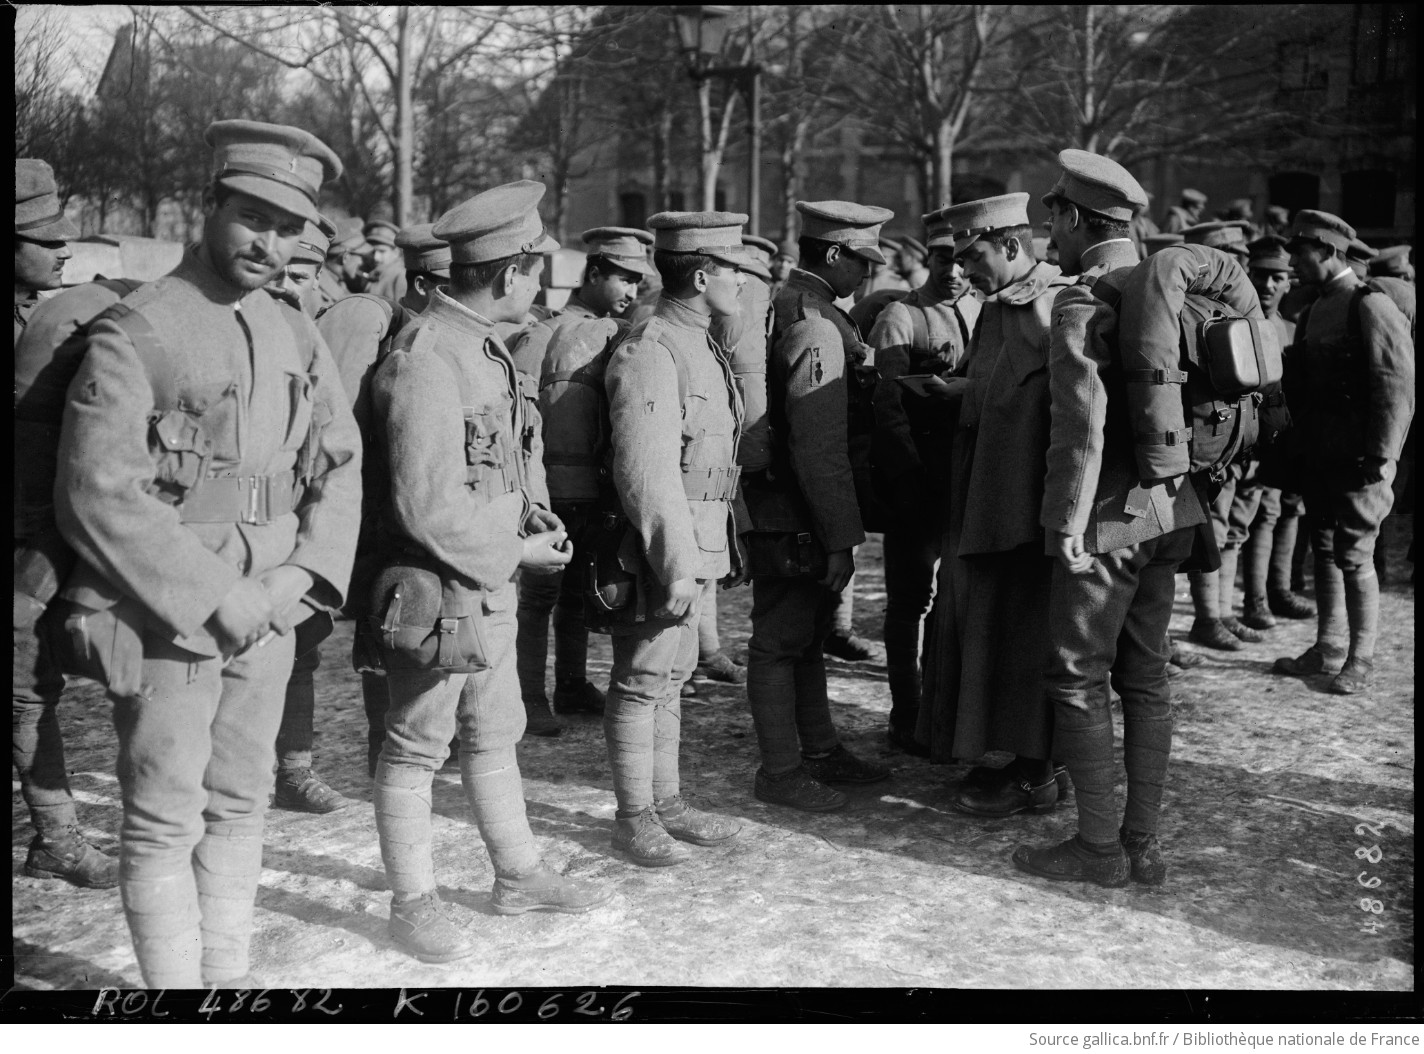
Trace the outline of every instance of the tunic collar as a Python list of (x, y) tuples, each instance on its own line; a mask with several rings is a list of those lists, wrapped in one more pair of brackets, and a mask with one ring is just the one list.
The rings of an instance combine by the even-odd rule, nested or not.
[(201, 245), (197, 243), (186, 246), (181, 261), (171, 274), (182, 279), (194, 287), (211, 302), (236, 308), (254, 296), (262, 295), (265, 299), (265, 290), (261, 288), (249, 291), (239, 289), (218, 275), (201, 251)]
[(1081, 269), (1083, 274), (1094, 273), (1103, 273), (1123, 267), (1135, 266), (1139, 261), (1137, 251), (1130, 240), (1123, 238), (1110, 240), (1094, 244), (1084, 251), (1081, 258)]
[(1062, 273), (1056, 265), (1039, 262), (1024, 276), (987, 298), (985, 302), (997, 302), (1012, 306), (1018, 306), (1031, 302), (1043, 294)]
[(654, 307), (654, 315), (677, 325), (706, 332), (710, 326), (711, 316), (695, 310), (682, 301), (668, 295), (664, 292), (659, 295)]
[(561, 313), (582, 317), (598, 317), (596, 313), (580, 298), (579, 293), (576, 289), (570, 295), (564, 306)]
[(786, 285), (796, 287), (831, 303), (837, 299), (833, 288), (821, 277), (799, 268), (792, 268)]
[(422, 318), (434, 320), (479, 338), (491, 337), (495, 335), (493, 322), (455, 300), (445, 293), (437, 289), (433, 293), (428, 307)]

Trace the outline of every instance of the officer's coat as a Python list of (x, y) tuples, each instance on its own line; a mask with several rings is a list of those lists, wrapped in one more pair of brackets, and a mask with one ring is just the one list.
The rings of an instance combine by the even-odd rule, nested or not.
[[(372, 390), (373, 420), (389, 464), (391, 492), (385, 511), (394, 530), (484, 589), (495, 592), (510, 581), (522, 558), (524, 521), (533, 505), (548, 507), (537, 412), (491, 322), (437, 290), (427, 310), (399, 334), (391, 351), (377, 370)], [(528, 458), (518, 458), (521, 485), (509, 492), (490, 497), (467, 485), (466, 440), (467, 413), (479, 435), (527, 445)], [(455, 376), (437, 344), (452, 352), (464, 379)]]
[[(684, 488), (684, 468), (732, 470), (736, 463), (736, 444), (741, 422), (741, 406), (724, 353), (714, 347), (707, 333), (711, 319), (673, 298), (661, 296), (651, 317), (638, 325), (612, 353), (605, 377), (612, 437), (612, 481), (623, 511), (640, 534), (648, 565), (663, 586), (680, 579), (718, 579), (730, 573), (730, 504), (727, 500), (689, 501)], [(678, 360), (686, 376), (686, 401), (679, 392)]]
[[(302, 567), (316, 578), (309, 599), (318, 606), (339, 607), (350, 576), (360, 508), (360, 441), (328, 349), (309, 320), (258, 289), (234, 299), (233, 291), (191, 247), (175, 270), (126, 300), (181, 366), (180, 406), (200, 419), (213, 444), (210, 476), (270, 476), (293, 470), (313, 416), (325, 421), (311, 485), (297, 509), (261, 526), (237, 523), (181, 523), (176, 508), (147, 493), (161, 462), (150, 447), (154, 390), (128, 332), (113, 321), (99, 318), (90, 328), (84, 360), (71, 384), (59, 452), (55, 497), (57, 521), (68, 543), (114, 588), (138, 600), (158, 624), (149, 627), (200, 655), (218, 655), (219, 647), (203, 626), (235, 581), (287, 563)], [(72, 587), (66, 596), (102, 608), (102, 598)], [(290, 320), (315, 351), (310, 370)], [(181, 452), (186, 436), (168, 445)]]
[(779, 463), (788, 463), (796, 486), (804, 501), (808, 522), (792, 520), (771, 524), (755, 523), (755, 527), (790, 530), (811, 528), (828, 553), (848, 549), (865, 540), (849, 457), (847, 426), (847, 380), (853, 355), (862, 347), (852, 322), (834, 303), (832, 291), (822, 279), (796, 268), (775, 301), (776, 334), (768, 354), (768, 404), (773, 433), (773, 471)]
[(1092, 283), (1101, 276), (1138, 265), (1136, 252), (1129, 240), (1117, 239), (1090, 248), (1083, 256), (1083, 272), (1077, 283), (1061, 290), (1053, 302), (1049, 360), (1051, 423), (1041, 523), (1048, 531), (1046, 551), (1056, 553), (1056, 534), (1082, 535), (1087, 552), (1104, 553), (1159, 537), (1179, 528), (1205, 523), (1207, 517), (1193, 487), (1185, 480), (1154, 483), (1138, 495), (1141, 514), (1128, 511), (1128, 496), (1139, 483), (1134, 451), (1135, 443), (1127, 413), (1125, 385), (1107, 339), (1118, 327), (1117, 313), (1093, 296)]

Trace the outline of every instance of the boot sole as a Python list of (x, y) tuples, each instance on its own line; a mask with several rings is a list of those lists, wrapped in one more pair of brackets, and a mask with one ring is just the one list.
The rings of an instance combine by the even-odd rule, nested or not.
[(49, 881), (66, 881), (77, 888), (103, 890), (116, 888), (119, 884), (118, 880), (107, 884), (99, 884), (83, 881), (65, 873), (43, 870), (28, 864), (23, 867), (23, 872), (26, 877)]
[(690, 858), (689, 854), (684, 854), (666, 857), (651, 858), (638, 856), (631, 850), (613, 846), (615, 850), (622, 853), (632, 862), (640, 866), (652, 868), (673, 866), (687, 862)]
[(353, 799), (347, 799), (342, 803), (326, 808), (317, 808), (305, 805), (287, 804), (273, 801), (272, 807), (279, 810), (316, 815), (327, 815), (344, 810), (356, 804)]
[(798, 803), (766, 797), (758, 793), (753, 794), (759, 800), (766, 803), (804, 811), (821, 813), (839, 810), (848, 804), (848, 799), (821, 805)]
[(976, 809), (956, 801), (951, 802), (951, 807), (961, 813), (981, 818), (1004, 818), (1025, 813), (1044, 815), (1052, 813), (1056, 810), (1058, 801), (1048, 804), (1032, 804), (1007, 811), (992, 811)]
[(440, 953), (422, 953), (412, 948), (400, 938), (392, 937), (393, 942), (400, 950), (425, 963), (438, 964), (455, 961), (473, 956), (479, 949), (473, 945), (450, 952)]
[(1106, 881), (1087, 874), (1066, 874), (1050, 872), (1033, 867), (1027, 863), (1016, 858), (1012, 858), (1013, 865), (1022, 872), (1053, 881), (1061, 881), (1084, 882), (1094, 884), (1104, 888), (1121, 888), (1127, 886), (1131, 880), (1130, 874), (1124, 874), (1120, 881)]
[(676, 840), (704, 847), (710, 847), (724, 844), (737, 838), (741, 832), (740, 827), (733, 833), (721, 838), (712, 839), (678, 833), (669, 830), (669, 834)]
[(548, 903), (532, 904), (524, 906), (505, 905), (492, 902), (492, 910), (497, 914), (509, 916), (522, 914), (532, 911), (546, 911), (564, 914), (582, 914), (593, 910), (607, 903), (612, 897), (611, 890), (598, 900), (584, 905), (569, 905)]

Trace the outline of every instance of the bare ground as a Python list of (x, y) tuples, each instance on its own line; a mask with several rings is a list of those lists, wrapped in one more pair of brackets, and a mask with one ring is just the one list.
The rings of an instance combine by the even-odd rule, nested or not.
[[(613, 802), (599, 721), (569, 717), (560, 739), (528, 739), (519, 747), (531, 822), (547, 859), (558, 869), (608, 882), (617, 892), (610, 904), (584, 916), (495, 916), (488, 903), (493, 874), (453, 771), (439, 774), (435, 791), (437, 871), (456, 920), (485, 943), (484, 954), (446, 966), (422, 965), (395, 949), (385, 935), (388, 899), (371, 811), (358, 678), (349, 670), (350, 623), (339, 624), (318, 674), (318, 768), (331, 784), (363, 804), (325, 818), (271, 811), (253, 944), (254, 973), (270, 988), (412, 988), (625, 985), (940, 988), (1109, 988), (1411, 991), (1414, 971), (1414, 594), (1404, 556), (1408, 518), (1389, 520), (1390, 570), (1383, 593), (1378, 685), (1370, 698), (1331, 696), (1322, 677), (1304, 683), (1268, 674), (1274, 657), (1301, 652), (1313, 640), (1314, 620), (1280, 624), (1266, 642), (1210, 661), (1175, 678), (1176, 739), (1162, 827), (1171, 871), (1165, 887), (1111, 890), (1045, 882), (1016, 872), (1008, 860), (1014, 845), (1067, 838), (1076, 827), (1071, 802), (1051, 815), (982, 822), (950, 810), (950, 785), (963, 771), (892, 753), (882, 738), (889, 705), (882, 663), (830, 663), (835, 718), (851, 749), (895, 764), (891, 781), (855, 791), (844, 812), (815, 816), (765, 805), (751, 795), (756, 743), (742, 688), (704, 683), (683, 710), (683, 787), (702, 805), (745, 820), (743, 836), (726, 848), (698, 849), (691, 863), (667, 870), (640, 870), (609, 849)], [(34, 990), (140, 986), (117, 891), (84, 891), (20, 875), (30, 831), (17, 783), (11, 798), (15, 987)], [(84, 684), (68, 696), (61, 714), (82, 822), (95, 843), (115, 851), (120, 816), (108, 706), (95, 686)], [(856, 622), (860, 633), (877, 639), (884, 591), (878, 539), (862, 548)], [(723, 645), (744, 658), (750, 590), (722, 594)], [(1192, 617), (1183, 577), (1172, 627), (1183, 638)], [(607, 683), (607, 639), (595, 638), (591, 676)], [(1379, 901), (1379, 914), (1362, 910), (1362, 897)]]

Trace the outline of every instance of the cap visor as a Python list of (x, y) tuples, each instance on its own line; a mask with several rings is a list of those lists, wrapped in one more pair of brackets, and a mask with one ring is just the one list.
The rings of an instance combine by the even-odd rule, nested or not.
[(885, 265), (888, 261), (878, 247), (853, 247), (846, 246), (845, 249), (853, 254), (873, 263)]
[(956, 254), (960, 254), (979, 239), (979, 235), (972, 235), (964, 237), (956, 237), (954, 240), (954, 246)]
[(322, 218), (315, 204), (298, 191), (272, 180), (249, 174), (235, 174), (226, 176), (219, 181), (224, 186), (266, 202), (303, 219), (318, 223)]
[(768, 282), (773, 281), (773, 277), (768, 269), (763, 265), (758, 262), (750, 261), (739, 265), (739, 269), (746, 273), (754, 275)]
[(952, 234), (942, 234), (930, 238), (926, 244), (927, 250), (932, 250), (938, 248), (954, 248), (955, 242)]
[(746, 252), (719, 253), (712, 253), (704, 252), (701, 254), (721, 263), (739, 269), (745, 270), (752, 258)]
[(545, 234), (542, 239), (531, 251), (535, 253), (545, 253), (552, 252), (561, 248), (560, 243), (555, 239), (549, 235)]

